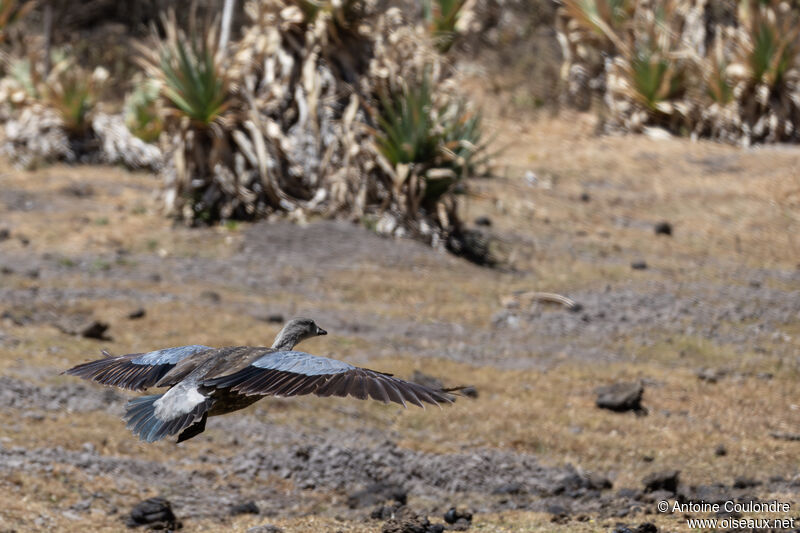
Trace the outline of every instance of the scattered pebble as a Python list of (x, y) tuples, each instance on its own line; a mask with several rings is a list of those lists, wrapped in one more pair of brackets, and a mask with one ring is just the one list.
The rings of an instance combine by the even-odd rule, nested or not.
[(718, 456), (725, 456), (727, 455), (727, 451), (726, 447), (722, 444), (718, 444), (720, 445), (717, 445), (714, 451), (715, 455)]
[(78, 330), (79, 335), (85, 338), (88, 338), (100, 340), (111, 340), (106, 334), (106, 332), (109, 328), (109, 324), (98, 320), (92, 320)]
[(673, 232), (672, 226), (669, 222), (663, 221), (655, 224), (654, 229), (655, 234), (658, 235), (672, 236)]
[(611, 410), (617, 412), (633, 411), (644, 414), (646, 412), (641, 403), (644, 390), (642, 383), (638, 382), (621, 382), (597, 388), (596, 391), (597, 395), (596, 402), (597, 407)]
[(662, 490), (672, 493), (676, 492), (678, 487), (680, 470), (667, 470), (666, 471), (654, 472), (644, 477), (642, 481), (646, 492), (652, 492)]
[(141, 502), (135, 506), (131, 512), (126, 524), (129, 527), (147, 526), (151, 529), (178, 529), (182, 527), (181, 523), (177, 519), (172, 510), (171, 503), (165, 499), (160, 497), (154, 497)]
[(200, 298), (214, 304), (217, 304), (221, 302), (221, 298), (220, 294), (215, 291), (207, 290), (200, 293)]
[(475, 224), (479, 226), (483, 226), (488, 227), (492, 226), (492, 222), (490, 218), (486, 216), (478, 216), (474, 221)]
[(247, 529), (247, 533), (283, 533), (284, 530), (274, 525), (268, 524), (264, 524), (266, 525), (261, 525), (252, 527)]
[(279, 324), (283, 324), (285, 321), (284, 315), (280, 314), (268, 314), (268, 315), (260, 317), (260, 320), (269, 323)]
[(735, 478), (732, 488), (741, 489), (750, 488), (755, 487), (761, 485), (761, 482), (755, 479), (742, 476)]
[(6, 240), (10, 238), (11, 234), (10, 230), (7, 228), (0, 228), (0, 242)]
[(384, 533), (442, 533), (445, 529), (444, 524), (433, 524), (425, 517), (416, 513), (410, 509), (404, 507), (399, 510), (396, 516), (385, 522), (381, 530)]
[(146, 315), (146, 311), (144, 308), (140, 307), (128, 313), (127, 318), (133, 320), (142, 318)]
[(643, 260), (638, 260), (631, 263), (631, 268), (635, 270), (646, 270), (648, 267), (647, 263)]
[(449, 524), (455, 524), (460, 521), (464, 521), (468, 524), (471, 524), (473, 516), (473, 512), (465, 508), (457, 507), (451, 507), (444, 515), (444, 520)]
[(231, 515), (250, 514), (260, 514), (260, 509), (254, 501), (250, 501), (242, 503), (231, 506), (229, 512)]

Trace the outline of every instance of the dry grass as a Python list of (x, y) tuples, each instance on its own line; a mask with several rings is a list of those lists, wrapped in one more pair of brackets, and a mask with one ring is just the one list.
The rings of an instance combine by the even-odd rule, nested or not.
[[(569, 291), (630, 279), (665, 281), (680, 279), (704, 280), (720, 274), (720, 266), (796, 269), (800, 225), (793, 206), (775, 200), (796, 186), (796, 149), (737, 150), (727, 146), (636, 138), (592, 138), (590, 118), (578, 115), (569, 120), (542, 120), (530, 126), (502, 123), (501, 137), (515, 139), (505, 158), (507, 179), (476, 182), (476, 193), (467, 200), (467, 218), (488, 213), (499, 233), (514, 231), (534, 241), (533, 252), (516, 243), (515, 266), (531, 274), (519, 275), (483, 270), (454, 260), (426, 266), (424, 273), (400, 267), (315, 270), (312, 265), (285, 272), (286, 277), (314, 274), (314, 290), (323, 294), (313, 303), (289, 288), (261, 295), (238, 285), (189, 280), (178, 284), (96, 278), (66, 267), (58, 277), (30, 280), (20, 273), (2, 278), (10, 287), (113, 287), (147, 295), (166, 291), (179, 297), (177, 302), (147, 302), (147, 316), (139, 321), (123, 320), (136, 301), (92, 300), (94, 312), (112, 322), (114, 340), (102, 343), (70, 337), (49, 326), (3, 324), (4, 331), (22, 342), (0, 352), (0, 372), (53, 384), (67, 382), (55, 372), (94, 356), (102, 345), (117, 353), (185, 343), (264, 344), (279, 327), (241, 314), (242, 308), (286, 301), (300, 311), (376, 317), (381, 321), (420, 323), (454, 322), (468, 328), (486, 328), (504, 295), (519, 289)], [(403, 434), (402, 447), (443, 453), (486, 446), (535, 453), (548, 464), (573, 463), (581, 468), (611, 474), (616, 487), (639, 486), (641, 477), (651, 471), (677, 467), (686, 483), (731, 482), (737, 475), (764, 477), (795, 472), (798, 443), (774, 440), (769, 431), (796, 431), (800, 424), (798, 372), (766, 353), (735, 353), (732, 348), (687, 336), (643, 347), (630, 340), (608, 341), (627, 356), (624, 363), (593, 365), (565, 353), (542, 371), (475, 366), (444, 359), (420, 360), (396, 338), (397, 354), (387, 358), (386, 337), (332, 331), (329, 337), (313, 340), (303, 347), (408, 377), (416, 367), (454, 384), (474, 384), (480, 392), (479, 400), (462, 399), (447, 410), (406, 410), (349, 401), (329, 402), (314, 398), (272, 402), (268, 412), (260, 403), (244, 413), (261, 421), (314, 430), (324, 426), (355, 431), (364, 425)], [(3, 189), (28, 191), (48, 207), (42, 213), (0, 209), (13, 234), (32, 238), (27, 248), (12, 238), (2, 248), (13, 254), (48, 253), (69, 258), (87, 254), (110, 254), (122, 246), (132, 252), (118, 268), (136, 269), (137, 256), (224, 258), (234, 253), (242, 241), (241, 228), (190, 230), (172, 227), (158, 212), (148, 190), (156, 183), (152, 176), (128, 174), (117, 169), (53, 167), (33, 174), (9, 170), (2, 178)], [(55, 443), (75, 451), (89, 441), (103, 454), (164, 462), (211, 453), (219, 431), (211, 420), (206, 440), (183, 447), (135, 444), (119, 419), (104, 413), (81, 416), (55, 412), (38, 421), (19, 417), (19, 412), (5, 409), (0, 417), (0, 440), (4, 446), (47, 447)], [(0, 514), (6, 527), (23, 529), (36, 517), (73, 503), (109, 480), (86, 478), (79, 469), (58, 468), (47, 478), (20, 473), (1, 481)], [(476, 516), (473, 531), (602, 531), (614, 524), (609, 519), (553, 524), (547, 514), (510, 511)], [(648, 416), (622, 415), (595, 409), (593, 389), (599, 384), (624, 379), (647, 379), (644, 404), (654, 407)], [(378, 523), (336, 518), (323, 511), (305, 518), (232, 517), (223, 527), (236, 531), (268, 521), (289, 531), (329, 530), (374, 531)], [(59, 518), (59, 531), (117, 531), (121, 526), (103, 514), (87, 513), (72, 519)], [(693, 370), (705, 366), (724, 366), (743, 374), (714, 385), (698, 381)], [(85, 199), (68, 198), (61, 191), (66, 184), (90, 182), (95, 195)], [(655, 238), (649, 224), (662, 219), (674, 222), (674, 238)], [(208, 304), (197, 297), (204, 290), (216, 290), (225, 304), (209, 315)], [(218, 520), (186, 520), (188, 531), (215, 531), (221, 527)], [(128, 501), (154, 495), (147, 488), (117, 485)], [(553, 179), (553, 187), (529, 186), (522, 176), (532, 168), (542, 182)], [(532, 338), (530, 349), (516, 355), (533, 360), (547, 357)], [(652, 268), (632, 273), (629, 261), (644, 256)], [(658, 524), (680, 530), (679, 517), (658, 516)], [(729, 450), (724, 458), (713, 455), (718, 443)], [(775, 374), (770, 381), (755, 376), (764, 370)], [(331, 495), (319, 491), (320, 510)], [(592, 196), (587, 204), (577, 199), (585, 190)], [(784, 330), (798, 339), (800, 325)], [(619, 220), (642, 221), (647, 225), (621, 224)], [(794, 501), (797, 495), (772, 495)]]

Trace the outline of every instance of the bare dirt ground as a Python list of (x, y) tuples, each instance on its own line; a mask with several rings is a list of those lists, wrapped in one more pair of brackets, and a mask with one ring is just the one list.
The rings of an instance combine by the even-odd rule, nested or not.
[[(188, 531), (241, 531), (267, 522), (290, 531), (379, 531), (387, 517), (370, 518), (378, 504), (348, 497), (377, 482), (400, 486), (408, 495), (408, 506), (437, 524), (452, 505), (471, 507), (475, 531), (608, 531), (620, 524), (654, 523), (663, 531), (687, 531), (684, 515), (657, 514), (656, 499), (777, 500), (800, 504), (800, 148), (775, 147), (744, 150), (707, 143), (593, 136), (593, 120), (583, 114), (523, 121), (497, 116), (498, 143), (504, 146), (495, 180), (473, 180), (463, 209), (467, 220), (488, 216), (506, 261), (500, 269), (482, 268), (410, 241), (390, 241), (348, 222), (313, 221), (303, 226), (280, 222), (198, 229), (176, 227), (158, 212), (156, 177), (109, 168), (56, 166), (29, 173), (4, 167), (0, 182), (0, 522), (4, 531), (119, 531), (134, 504), (147, 497), (164, 496)], [(65, 368), (98, 356), (101, 348), (120, 354), (200, 342), (215, 346), (270, 343), (284, 318), (310, 315), (331, 334), (306, 342), (303, 349), (410, 378), (416, 369), (452, 385), (473, 385), (479, 393), (442, 410), (403, 409), (353, 400), (308, 398), (265, 400), (240, 413), (210, 420), (206, 433), (186, 443), (137, 443), (119, 418), (127, 395), (58, 374)], [(619, 381), (642, 381), (646, 416), (597, 409), (595, 388)], [(507, 298), (519, 291), (558, 292), (582, 304), (577, 313), (552, 304)], [(679, 469), (678, 491), (645, 492), (646, 474)], [(94, 319), (110, 324), (100, 340), (75, 335)], [(254, 501), (260, 514), (231, 514), (232, 505)], [(673, 236), (656, 235), (653, 226), (664, 220), (672, 224)]]

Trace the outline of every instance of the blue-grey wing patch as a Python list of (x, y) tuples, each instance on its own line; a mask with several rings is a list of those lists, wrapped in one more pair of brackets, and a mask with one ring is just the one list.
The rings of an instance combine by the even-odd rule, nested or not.
[(451, 403), (454, 399), (444, 391), (439, 391), (400, 379), (384, 373), (357, 367), (343, 362), (298, 351), (285, 351), (266, 354), (236, 373), (206, 381), (202, 384), (209, 387), (224, 389), (247, 396), (291, 396), (313, 394), (320, 396), (351, 396), (361, 399), (371, 398), (387, 403), (391, 401), (405, 406), (407, 402), (422, 407), (424, 402), (436, 405), (440, 403)]
[(326, 357), (316, 356), (300, 351), (285, 351), (267, 354), (253, 362), (252, 366), (263, 369), (297, 373), (309, 376), (317, 375), (336, 374), (357, 368), (347, 363)]
[(106, 358), (78, 365), (66, 371), (66, 374), (77, 376), (103, 384), (137, 391), (141, 391), (153, 386), (180, 361), (192, 355), (213, 349), (202, 345), (191, 345), (164, 349), (146, 353), (139, 353), (116, 356), (111, 356), (105, 352)]

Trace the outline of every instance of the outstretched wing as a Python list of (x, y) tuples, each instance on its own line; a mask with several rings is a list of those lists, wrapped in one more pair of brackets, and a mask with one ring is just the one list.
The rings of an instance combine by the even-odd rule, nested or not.
[(180, 361), (190, 356), (213, 349), (207, 346), (199, 345), (189, 345), (143, 353), (111, 356), (104, 352), (106, 358), (78, 365), (66, 371), (66, 374), (77, 376), (106, 385), (114, 386), (135, 391), (142, 391), (154, 385)]
[(423, 402), (436, 405), (453, 402), (453, 397), (446, 393), (396, 378), (391, 375), (351, 365), (343, 362), (298, 351), (281, 351), (263, 355), (246, 367), (232, 374), (204, 381), (202, 385), (219, 388), (228, 388), (232, 391), (243, 395), (288, 396), (315, 394), (319, 396), (351, 396), (361, 399), (371, 398), (386, 403), (391, 401), (405, 406), (407, 402), (424, 408)]

